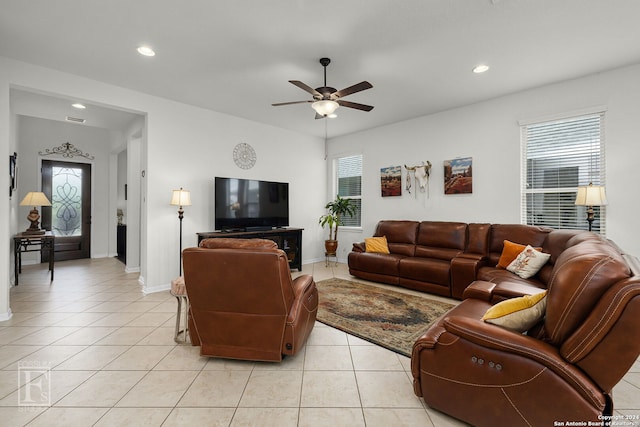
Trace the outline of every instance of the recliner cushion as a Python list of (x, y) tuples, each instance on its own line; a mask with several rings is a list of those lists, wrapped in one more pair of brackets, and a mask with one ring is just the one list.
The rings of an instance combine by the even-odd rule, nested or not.
[(612, 246), (603, 241), (592, 241), (586, 240), (568, 248), (559, 256), (554, 266), (552, 278), (549, 284), (549, 290), (544, 328), (548, 341), (555, 346), (560, 346), (588, 316), (604, 293), (614, 284), (630, 276), (631, 272), (620, 253)]
[(374, 234), (374, 237), (386, 236), (390, 253), (406, 256), (414, 256), (417, 232), (419, 223), (417, 221), (395, 220), (379, 221)]
[(228, 238), (208, 238), (210, 239), (205, 239), (200, 242), (199, 247), (211, 249), (225, 248), (234, 249), (277, 249), (278, 247), (274, 241), (266, 239), (250, 239)]

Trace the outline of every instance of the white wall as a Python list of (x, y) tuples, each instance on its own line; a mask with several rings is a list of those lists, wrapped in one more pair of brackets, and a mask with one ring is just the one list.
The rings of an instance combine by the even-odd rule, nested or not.
[[(141, 202), (143, 223), (141, 233), (141, 276), (146, 292), (166, 287), (178, 273), (179, 224), (175, 207), (169, 205), (171, 190), (181, 186), (191, 191), (193, 206), (185, 208), (184, 227), (184, 248), (197, 244), (196, 232), (212, 230), (212, 180), (216, 175), (290, 182), (290, 216), (291, 226), (303, 228), (303, 262), (322, 258), (322, 231), (316, 223), (326, 201), (326, 177), (324, 155), (324, 140), (179, 103), (69, 74), (0, 57), (0, 155), (9, 156), (10, 136), (9, 88), (13, 86), (80, 99), (147, 115), (146, 128), (142, 134), (145, 176), (142, 180)], [(255, 149), (258, 157), (255, 167), (247, 171), (240, 169), (233, 163), (232, 150), (240, 142), (250, 143)], [(6, 267), (5, 280), (0, 281), (0, 316), (9, 312), (7, 297), (9, 278), (13, 271), (8, 245), (0, 245), (0, 258)], [(18, 230), (9, 222), (9, 208), (0, 210), (0, 241), (10, 242), (10, 236)], [(3, 176), (0, 181), (7, 189), (8, 177)], [(18, 203), (14, 198), (10, 204)]]
[[(109, 215), (116, 215), (109, 210), (109, 145), (111, 136), (110, 132), (104, 129), (24, 116), (18, 116), (17, 148), (20, 153), (18, 157), (18, 180), (17, 199), (18, 203), (29, 191), (41, 191), (41, 170), (42, 160), (51, 160), (91, 164), (92, 221), (91, 228), (91, 257), (96, 258), (109, 256)], [(78, 149), (93, 156), (93, 160), (78, 156), (71, 158), (65, 158), (60, 155), (42, 156), (38, 153), (61, 145), (66, 142), (71, 143)], [(20, 206), (18, 210), (18, 222), (19, 230), (26, 229), (29, 225), (26, 218), (31, 207)], [(39, 253), (24, 253), (23, 262), (39, 262)]]
[[(564, 113), (596, 106), (606, 106), (607, 206), (607, 235), (630, 253), (640, 255), (639, 225), (634, 218), (640, 207), (628, 190), (640, 180), (640, 171), (636, 166), (640, 151), (635, 124), (640, 116), (640, 66), (634, 66), (537, 89), (449, 111), (330, 140), (328, 154), (361, 152), (364, 156), (364, 207), (362, 233), (340, 231), (340, 258), (345, 259), (352, 243), (370, 235), (378, 219), (424, 219), (503, 223), (520, 221), (520, 149), (519, 120)], [(0, 153), (5, 158), (14, 151), (22, 155), (12, 136), (15, 125), (9, 110), (9, 87), (22, 87), (86, 100), (147, 115), (147, 122), (141, 138), (145, 177), (141, 179), (141, 276), (147, 291), (163, 288), (178, 274), (179, 224), (175, 207), (169, 205), (171, 190), (180, 187), (191, 190), (193, 205), (185, 208), (183, 247), (196, 245), (196, 232), (212, 230), (212, 177), (225, 176), (290, 182), (291, 226), (303, 227), (303, 263), (322, 258), (325, 233), (316, 223), (328, 198), (326, 188), (327, 177), (323, 140), (152, 96), (68, 74), (0, 57)], [(380, 167), (416, 163), (428, 159), (434, 164), (429, 198), (408, 196), (382, 199), (379, 187)], [(443, 196), (442, 163), (445, 159), (473, 156), (474, 188), (472, 195)], [(0, 282), (0, 318), (9, 314), (8, 287), (13, 270), (10, 244), (0, 245), (0, 258), (6, 267), (5, 280)], [(15, 214), (19, 201), (15, 196), (6, 208), (0, 210), (0, 241), (9, 242), (18, 228)], [(247, 171), (237, 168), (232, 159), (232, 148), (239, 142), (247, 142), (255, 148), (258, 158), (255, 167)], [(8, 178), (5, 173), (0, 179), (0, 184), (7, 188)]]
[[(533, 119), (601, 106), (607, 109), (605, 122), (607, 187), (607, 236), (629, 253), (640, 256), (640, 224), (636, 219), (640, 205), (632, 190), (640, 181), (640, 169), (637, 164), (640, 153), (637, 126), (640, 115), (640, 64), (587, 77), (535, 89), (440, 113), (329, 140), (329, 156), (357, 152), (363, 153), (363, 233), (341, 233), (340, 257), (344, 258), (352, 243), (371, 235), (379, 219), (446, 220), (468, 222), (520, 223), (520, 135), (519, 120)], [(381, 198), (380, 193), (380, 168), (395, 165), (414, 165), (429, 159), (433, 165), (428, 199), (422, 194), (404, 194), (404, 169), (403, 174), (403, 196)], [(470, 155), (473, 159), (473, 195), (443, 195), (443, 161)]]
[(117, 178), (117, 187), (116, 191), (117, 197), (117, 201), (116, 205), (117, 209), (122, 209), (123, 213), (123, 223), (126, 224), (126, 195), (125, 187), (127, 183), (127, 152), (128, 151), (124, 150), (117, 154), (117, 172), (116, 170)]

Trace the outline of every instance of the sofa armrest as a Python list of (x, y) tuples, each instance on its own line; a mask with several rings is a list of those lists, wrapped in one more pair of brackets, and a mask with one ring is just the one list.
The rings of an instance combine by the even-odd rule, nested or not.
[(355, 252), (366, 252), (366, 247), (365, 242), (354, 242), (353, 245), (352, 251)]
[(482, 264), (484, 256), (478, 254), (462, 253), (451, 260), (451, 297), (458, 299), (464, 299), (463, 295), (464, 291), (472, 282), (476, 280), (478, 270)]
[(299, 276), (292, 280), (294, 294), (295, 298), (299, 298), (299, 296), (309, 291), (307, 290), (312, 287), (315, 283), (313, 279), (313, 275), (305, 274)]
[(306, 341), (313, 328), (316, 320), (318, 304), (318, 291), (314, 280), (311, 275), (302, 275), (293, 280), (294, 299), (286, 319), (286, 323), (281, 344), (281, 349), (282, 355), (292, 355), (296, 354)]
[(498, 326), (486, 323), (481, 320), (459, 316), (451, 316), (444, 319), (443, 326), (446, 331), (455, 336), (464, 339), (482, 347), (488, 348), (534, 360), (555, 373), (569, 383), (596, 407), (601, 405), (602, 393), (589, 377), (574, 365), (564, 360), (556, 347), (532, 337), (515, 332)]
[(293, 304), (287, 317), (287, 323), (291, 323), (295, 322), (297, 317), (304, 306), (305, 307), (309, 302), (313, 305), (314, 301), (307, 301), (307, 298), (318, 299), (312, 295), (317, 295), (317, 291), (315, 291), (316, 286), (312, 275), (301, 275), (292, 281), (293, 284), (294, 298)]
[(478, 299), (489, 302), (491, 301), (494, 288), (496, 287), (496, 283), (480, 280), (476, 280), (469, 285), (463, 292), (463, 299), (473, 298)]

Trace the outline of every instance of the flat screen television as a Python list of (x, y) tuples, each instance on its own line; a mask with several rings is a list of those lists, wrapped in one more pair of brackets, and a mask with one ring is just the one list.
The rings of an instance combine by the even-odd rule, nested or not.
[(247, 230), (270, 229), (276, 227), (285, 227), (289, 225), (289, 212), (288, 183), (221, 177), (215, 177), (215, 229), (224, 231), (235, 230)]

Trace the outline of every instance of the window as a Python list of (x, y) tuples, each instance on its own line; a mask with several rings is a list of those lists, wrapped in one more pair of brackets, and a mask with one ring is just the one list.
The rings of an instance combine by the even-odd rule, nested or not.
[[(577, 186), (585, 186), (591, 184), (605, 186), (604, 137), (604, 112), (566, 119), (521, 125), (522, 154), (522, 221), (526, 224), (568, 229), (588, 229), (586, 206), (575, 206)], [(592, 231), (605, 235), (605, 208), (594, 206), (595, 218)]]
[(362, 201), (361, 197), (362, 169), (362, 155), (353, 155), (355, 156), (341, 157), (336, 159), (336, 181), (337, 185), (336, 192), (340, 197), (352, 199), (357, 208), (354, 216), (341, 218), (343, 225), (349, 227), (361, 227), (361, 217)]

